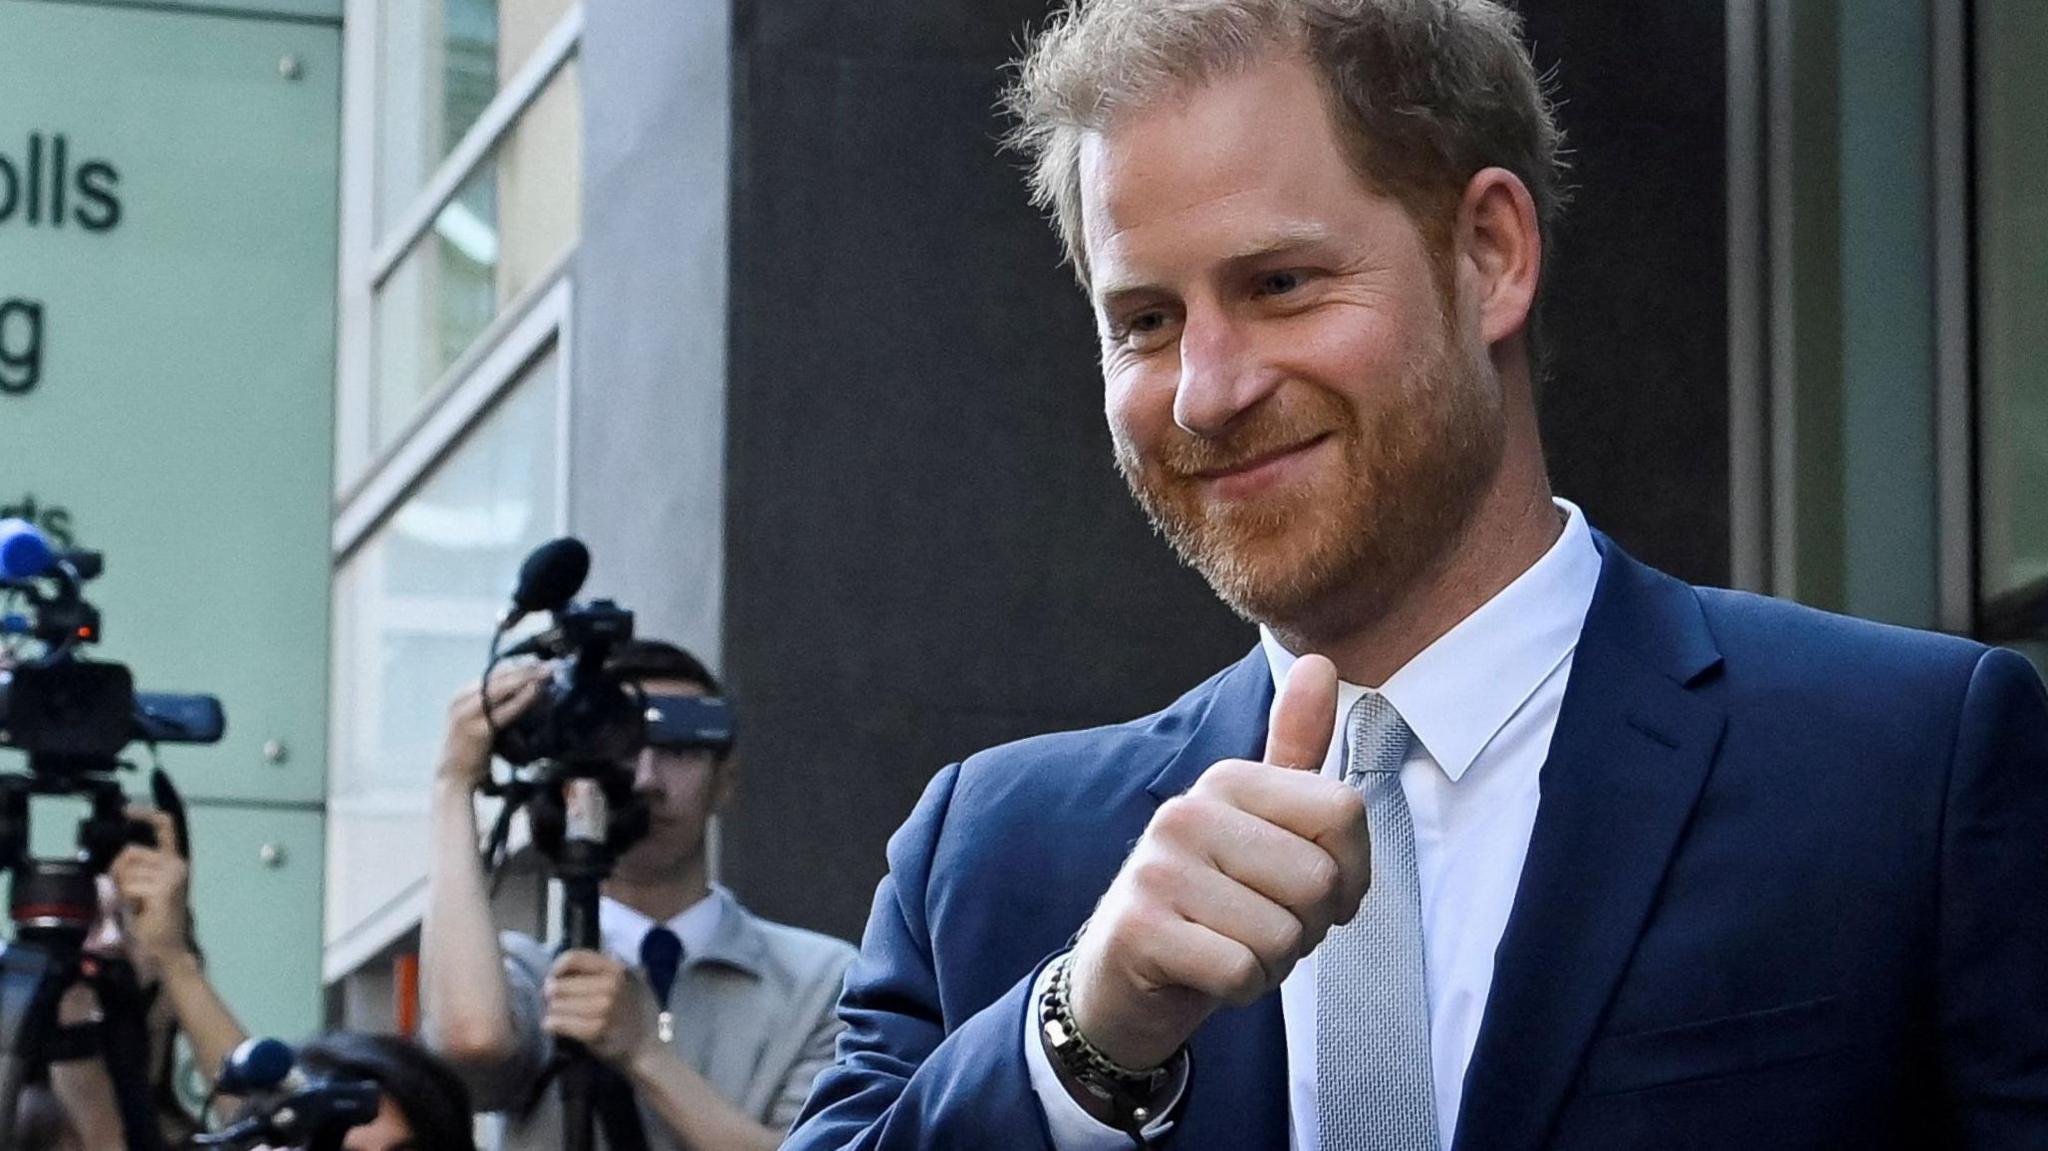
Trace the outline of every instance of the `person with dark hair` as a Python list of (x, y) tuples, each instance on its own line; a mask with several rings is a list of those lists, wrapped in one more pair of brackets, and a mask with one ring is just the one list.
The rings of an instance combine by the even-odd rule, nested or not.
[(464, 1082), (443, 1062), (411, 1041), (391, 1036), (357, 1032), (337, 1032), (322, 1036), (298, 1049), (298, 1067), (310, 1076), (373, 1081), (381, 1091), (379, 1114), (371, 1123), (349, 1130), (343, 1142), (343, 1151), (475, 1151), (473, 1113), (470, 1094)]
[[(535, 1092), (559, 1038), (576, 1040), (603, 1062), (597, 1106), (603, 1146), (716, 1150), (777, 1147), (819, 1070), (830, 1062), (840, 1025), (833, 1011), (853, 949), (839, 940), (759, 919), (708, 877), (708, 822), (730, 799), (738, 782), (735, 758), (700, 748), (648, 746), (628, 765), (652, 815), (649, 833), (619, 857), (599, 907), (603, 949), (552, 954), (537, 941), (517, 933), (495, 934), (478, 853), (474, 792), (490, 768), (491, 738), (480, 691), (471, 687), (453, 701), (435, 786), (428, 907), (423, 923), (423, 993), (428, 1041), (472, 1084), (480, 1108), (508, 1113), (506, 1146), (557, 1147), (561, 1130), (557, 1091)], [(618, 647), (607, 667), (649, 695), (716, 696), (721, 686), (705, 664), (675, 645), (641, 639)], [(549, 668), (536, 666), (503, 671), (489, 685), (492, 719), (502, 727), (534, 705)]]
[[(101, 879), (103, 922), (86, 944), (88, 949), (129, 962), (148, 1006), (150, 1108), (164, 1141), (176, 1147), (203, 1128), (203, 1120), (179, 1097), (177, 1037), (184, 1035), (200, 1075), (211, 1084), (226, 1056), (248, 1036), (205, 973), (188, 900), (191, 872), (181, 817), (157, 807), (131, 806), (127, 817), (152, 829), (155, 846), (132, 844), (124, 848)], [(105, 1067), (91, 1056), (52, 1065), (49, 1087), (67, 1115), (67, 1122), (86, 1146), (97, 1147), (120, 1137), (121, 1127)], [(68, 1024), (92, 1019), (102, 1010), (82, 985), (69, 991), (62, 1010)], [(155, 784), (160, 797), (177, 806), (176, 793), (161, 779)]]

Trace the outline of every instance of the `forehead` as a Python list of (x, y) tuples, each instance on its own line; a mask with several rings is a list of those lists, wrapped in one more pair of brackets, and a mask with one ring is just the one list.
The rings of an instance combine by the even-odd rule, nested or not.
[(692, 697), (701, 697), (707, 694), (702, 685), (690, 680), (659, 678), (646, 678), (638, 681), (641, 690), (648, 695)]
[(1162, 261), (1206, 255), (1226, 255), (1228, 249), (1329, 232), (1357, 224), (1350, 216), (1362, 203), (1381, 200), (1366, 190), (1348, 161), (1321, 86), (1308, 64), (1294, 55), (1276, 53), (1239, 72), (1204, 84), (1175, 99), (1120, 114), (1106, 128), (1083, 135), (1079, 158), (1083, 238), (1097, 285), (1110, 290), (1127, 274), (1148, 274)]

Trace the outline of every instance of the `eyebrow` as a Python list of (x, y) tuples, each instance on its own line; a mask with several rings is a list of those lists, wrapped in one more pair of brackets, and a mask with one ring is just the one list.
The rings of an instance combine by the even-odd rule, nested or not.
[[(1233, 271), (1280, 256), (1302, 253), (1329, 243), (1335, 234), (1321, 224), (1303, 223), (1283, 226), (1224, 258), (1222, 266), (1227, 270)], [(1136, 298), (1145, 298), (1171, 294), (1158, 285), (1133, 280), (1128, 282), (1110, 281), (1100, 286), (1095, 303), (1105, 311)]]

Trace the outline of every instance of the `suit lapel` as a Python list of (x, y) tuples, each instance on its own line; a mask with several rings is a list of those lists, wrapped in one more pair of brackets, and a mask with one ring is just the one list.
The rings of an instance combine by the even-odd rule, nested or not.
[(1597, 537), (1605, 563), (1583, 632), (1540, 783), (1540, 806), (1513, 908), (1496, 956), (1492, 987), (1466, 1084), (1454, 1146), (1457, 1151), (1530, 1151), (1545, 1145), (1589, 1043), (1649, 916), (1661, 881), (1702, 789), (1721, 735), (1723, 715), (1689, 689), (1718, 666), (1719, 659), (1691, 588), (1636, 563), (1604, 537)]
[(1213, 678), (1206, 705), (1199, 710), (1182, 745), (1146, 788), (1157, 804), (1187, 791), (1212, 764), (1227, 758), (1258, 758), (1263, 748), (1274, 691), (1270, 670), (1262, 649), (1255, 647), (1246, 657)]
[[(1289, 1129), (1286, 1041), (1278, 991), (1245, 1008), (1219, 1010), (1191, 1039), (1192, 1078), (1173, 1142), (1174, 1147), (1238, 1151), (1242, 1148), (1285, 1148)], [(1262, 752), (1274, 690), (1264, 651), (1255, 648), (1246, 658), (1221, 674), (1185, 743), (1146, 788), (1157, 803), (1184, 792), (1216, 761), (1234, 758), (1255, 758)]]

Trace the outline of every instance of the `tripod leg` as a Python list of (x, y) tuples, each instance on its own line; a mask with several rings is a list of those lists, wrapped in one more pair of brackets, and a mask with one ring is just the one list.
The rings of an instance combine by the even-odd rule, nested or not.
[[(594, 1147), (596, 1071), (595, 1057), (578, 1043), (561, 1044), (566, 1060), (559, 1073), (564, 1128), (563, 1151), (590, 1151)], [(594, 950), (602, 946), (598, 920), (599, 880), (605, 868), (569, 868), (562, 878), (564, 891), (563, 914), (563, 936), (567, 947)], [(572, 787), (589, 781), (573, 781)], [(571, 843), (572, 856), (576, 845)]]
[(49, 952), (34, 946), (0, 944), (0, 1148), (14, 1147), (21, 1091), (41, 1057), (42, 1045), (56, 1021), (56, 1003), (68, 978), (55, 957)]
[(25, 1061), (19, 1056), (9, 1053), (0, 1053), (0, 1147), (14, 1147), (16, 1143), (16, 1128), (18, 1117), (20, 1095), (26, 1071)]
[(102, 1056), (114, 1093), (129, 1151), (164, 1151), (165, 1143), (151, 1102), (148, 1009), (132, 971), (125, 962), (107, 962), (89, 978), (102, 1006)]

